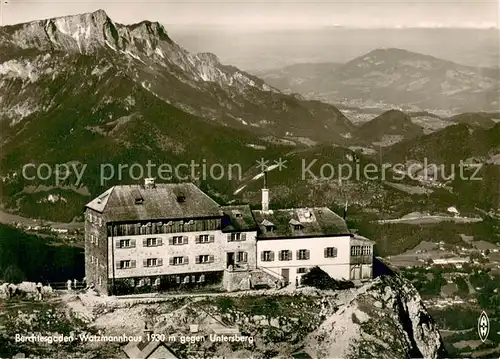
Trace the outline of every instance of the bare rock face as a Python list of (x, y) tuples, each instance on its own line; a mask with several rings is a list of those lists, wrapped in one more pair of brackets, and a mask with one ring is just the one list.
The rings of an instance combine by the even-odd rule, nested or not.
[(406, 280), (396, 275), (392, 277), (380, 277), (372, 283), (358, 289), (356, 293), (314, 331), (308, 336), (306, 350), (308, 354), (315, 358), (328, 358), (332, 357), (353, 358), (363, 358), (380, 357), (382, 352), (384, 358), (425, 358), (432, 359), (440, 357), (444, 354), (444, 347), (438, 329), (426, 309), (417, 290)]

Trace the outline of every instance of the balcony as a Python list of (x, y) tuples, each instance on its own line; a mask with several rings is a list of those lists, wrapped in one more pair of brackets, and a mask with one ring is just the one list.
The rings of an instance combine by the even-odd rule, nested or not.
[(373, 255), (366, 255), (364, 256), (351, 256), (350, 259), (350, 264), (372, 264), (373, 262)]

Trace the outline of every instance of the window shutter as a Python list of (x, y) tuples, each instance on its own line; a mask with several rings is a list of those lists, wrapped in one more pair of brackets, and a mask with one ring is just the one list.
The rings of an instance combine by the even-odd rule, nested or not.
[(183, 244), (188, 244), (188, 236), (184, 236), (183, 239)]
[(157, 245), (159, 246), (163, 245), (163, 241), (162, 238), (158, 237), (160, 238), (157, 238)]
[(196, 256), (195, 259), (195, 264), (200, 264), (200, 256)]
[(147, 259), (144, 259), (143, 262), (143, 266), (146, 267), (148, 266), (148, 262)]
[(118, 248), (120, 247), (120, 240), (115, 240), (115, 247)]
[(246, 233), (241, 233), (241, 240), (244, 241), (246, 240)]
[(261, 261), (265, 261), (265, 252), (263, 251), (261, 251)]
[(307, 249), (305, 253), (305, 259), (308, 260), (310, 259), (310, 250)]
[(164, 259), (161, 258), (157, 259), (157, 264), (158, 266), (162, 266), (163, 264), (163, 260)]
[(145, 237), (143, 240), (143, 246), (146, 247), (147, 245), (147, 240)]
[(215, 236), (214, 235), (210, 235), (209, 240), (209, 242), (213, 243), (215, 239)]
[(246, 252), (244, 252), (243, 257), (243, 262), (248, 262), (248, 253)]
[(184, 264), (189, 264), (189, 258), (190, 257), (186, 256), (184, 258)]
[(228, 233), (227, 236), (227, 241), (231, 241), (231, 233)]
[(200, 243), (200, 237), (201, 236), (197, 235), (195, 237), (195, 243), (198, 244)]
[(288, 250), (288, 260), (292, 260), (292, 251), (290, 250)]
[(136, 266), (136, 262), (137, 261), (133, 260), (131, 262), (131, 268), (135, 268)]
[(300, 252), (300, 250), (296, 250), (296, 258), (297, 260), (301, 259), (299, 254)]
[(334, 257), (337, 257), (337, 249), (335, 246), (333, 249), (333, 253)]
[(136, 247), (136, 241), (137, 240), (133, 239), (129, 241), (131, 242), (130, 243), (131, 247)]
[(175, 258), (171, 257), (169, 259), (169, 265), (174, 265), (174, 259)]
[(328, 256), (328, 248), (325, 248), (324, 251), (324, 257), (327, 258)]
[(169, 237), (168, 242), (169, 240), (169, 245), (173, 245), (173, 237)]
[(270, 261), (274, 261), (274, 251), (271, 251), (270, 254)]
[(117, 261), (115, 262), (116, 268), (121, 268), (121, 264), (120, 266), (121, 262), (119, 261)]
[(214, 255), (210, 255), (209, 258), (209, 262), (212, 263), (214, 262)]

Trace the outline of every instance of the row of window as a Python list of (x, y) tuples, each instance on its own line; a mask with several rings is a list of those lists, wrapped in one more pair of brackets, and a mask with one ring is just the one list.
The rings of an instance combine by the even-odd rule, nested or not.
[[(153, 280), (150, 278), (134, 279), (130, 278), (131, 285), (135, 287), (150, 286), (156, 286), (156, 287), (160, 286), (161, 280), (159, 276)], [(198, 276), (194, 275), (186, 275), (182, 279), (180, 275), (175, 277), (175, 282), (178, 284), (185, 283), (183, 284), (192, 283), (205, 283), (205, 276), (206, 275), (202, 274)]]
[(362, 256), (371, 255), (371, 246), (364, 246), (354, 245), (356, 246), (351, 246), (351, 256)]
[[(169, 258), (169, 264), (174, 266), (179, 265), (185, 265), (189, 264), (189, 256), (175, 256)], [(216, 260), (214, 255), (204, 254), (206, 255), (199, 255), (195, 256), (195, 264), (207, 264), (212, 263)], [(143, 267), (155, 267), (163, 265), (163, 258), (149, 258), (143, 260)], [(137, 264), (136, 260), (122, 260), (116, 262), (116, 267), (120, 269), (136, 268)], [(235, 257), (235, 261), (244, 263), (248, 262), (248, 252), (237, 252)]]
[[(169, 245), (185, 245), (189, 243), (189, 239), (188, 236), (172, 236), (168, 240)], [(116, 248), (132, 248), (136, 247), (136, 239), (121, 239), (116, 241)], [(208, 243), (213, 243), (215, 240), (215, 235), (204, 234), (200, 235), (195, 235), (195, 244)], [(152, 247), (159, 246), (163, 245), (163, 238), (144, 238), (143, 241), (143, 247)], [(245, 241), (246, 239), (246, 233), (228, 233), (227, 238), (228, 242)], [(91, 243), (92, 241), (93, 235), (91, 235)]]
[(101, 226), (104, 224), (102, 218), (94, 215), (93, 214), (89, 212), (88, 218), (90, 223), (93, 223), (98, 225)]
[(108, 236), (119, 236), (140, 235), (161, 234), (183, 232), (202, 232), (207, 231), (220, 230), (220, 220), (214, 219), (205, 219), (201, 220), (177, 221), (160, 222), (134, 223), (113, 225), (108, 227)]
[[(293, 254), (291, 250), (279, 250), (278, 253), (278, 260), (282, 261), (286, 261), (293, 260)], [(296, 251), (295, 260), (306, 260), (310, 259), (310, 250), (306, 249), (300, 249)], [(267, 262), (276, 260), (275, 259), (274, 251), (261, 251), (261, 261), (265, 261)], [(333, 258), (337, 257), (337, 247), (328, 247), (324, 249), (324, 258)]]

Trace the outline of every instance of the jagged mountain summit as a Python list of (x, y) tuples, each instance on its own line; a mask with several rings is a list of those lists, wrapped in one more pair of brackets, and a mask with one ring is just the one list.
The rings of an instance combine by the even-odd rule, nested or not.
[[(0, 114), (0, 119), (9, 121), (11, 126), (26, 118), (32, 118), (53, 108), (56, 104), (51, 102), (45, 88), (48, 83), (53, 83), (64, 78), (79, 78), (80, 87), (68, 89), (63, 85), (59, 91), (66, 91), (66, 97), (81, 96), (80, 88), (88, 90), (87, 86), (108, 87), (113, 77), (123, 76), (130, 82), (121, 84), (124, 90), (129, 86), (137, 84), (163, 101), (189, 113), (226, 126), (237, 127), (264, 134), (302, 136), (329, 141), (338, 139), (340, 134), (349, 132), (353, 127), (352, 123), (334, 107), (315, 101), (305, 101), (297, 97), (286, 95), (257, 78), (234, 67), (222, 64), (214, 54), (208, 53), (191, 54), (173, 41), (163, 26), (156, 22), (145, 21), (132, 25), (119, 24), (110, 19), (102, 9), (91, 13), (42, 20), (0, 28), (0, 93), (3, 110)], [(105, 101), (119, 102), (125, 100), (116, 96)], [(105, 113), (102, 117), (114, 117), (114, 113)]]

